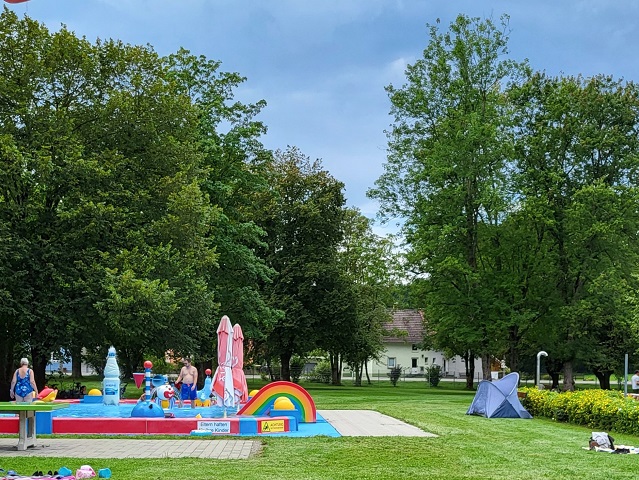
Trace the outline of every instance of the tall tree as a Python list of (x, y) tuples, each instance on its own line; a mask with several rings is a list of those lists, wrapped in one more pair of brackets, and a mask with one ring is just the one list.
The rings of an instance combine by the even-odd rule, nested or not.
[(283, 379), (290, 379), (290, 359), (295, 354), (303, 355), (317, 347), (321, 340), (325, 346), (327, 332), (338, 335), (331, 327), (332, 318), (345, 318), (350, 303), (342, 296), (343, 281), (340, 270), (336, 266), (337, 251), (343, 236), (344, 199), (343, 185), (322, 168), (319, 161), (312, 161), (295, 148), (275, 152), (275, 161), (268, 177), (274, 193), (272, 203), (267, 205), (264, 227), (268, 234), (268, 248), (266, 257), (269, 265), (279, 273), (273, 283), (268, 287), (274, 306), (286, 313), (275, 324), (266, 342), (272, 355), (280, 358)]
[(494, 285), (488, 284), (488, 275), (495, 266), (483, 256), (480, 245), (490, 240), (510, 206), (505, 169), (512, 147), (512, 141), (508, 134), (512, 117), (502, 92), (508, 83), (527, 73), (526, 65), (502, 58), (507, 52), (508, 17), (502, 17), (499, 27), (489, 20), (472, 19), (460, 14), (447, 32), (441, 33), (437, 25), (429, 27), (430, 41), (421, 58), (406, 68), (406, 85), (399, 88), (387, 87), (395, 120), (389, 135), (389, 152), (384, 174), (376, 181), (376, 188), (370, 190), (369, 195), (380, 200), (382, 217), (398, 216), (406, 218), (404, 232), (409, 249), (408, 257), (415, 270), (430, 277), (426, 310), (440, 348), (448, 349), (467, 358), (467, 383), (472, 388), (475, 355), (486, 359), (496, 351), (493, 328), (499, 319), (491, 301)]
[[(0, 194), (0, 221), (12, 234), (4, 237), (16, 253), (13, 262), (15, 284), (6, 284), (7, 297), (2, 309), (10, 314), (2, 320), (12, 331), (22, 325), (21, 341), (6, 350), (14, 355), (25, 350), (31, 352), (37, 383), (44, 384), (44, 368), (51, 354), (64, 349), (76, 354), (82, 347), (97, 348), (114, 341), (127, 371), (140, 364), (142, 343), (154, 351), (190, 351), (197, 346), (198, 332), (212, 329), (213, 296), (205, 280), (217, 258), (206, 236), (216, 213), (200, 191), (201, 157), (193, 146), (198, 139), (197, 116), (189, 98), (176, 89), (159, 57), (151, 48), (130, 46), (114, 41), (90, 43), (63, 28), (54, 33), (29, 18), (19, 19), (7, 9), (0, 16), (0, 73), (0, 101), (1, 176), (7, 179)], [(11, 369), (5, 363), (1, 372)]]
[(356, 209), (347, 209), (344, 225), (344, 241), (338, 257), (341, 268), (348, 277), (354, 291), (354, 316), (351, 326), (352, 333), (345, 342), (342, 357), (351, 367), (355, 375), (355, 385), (361, 386), (365, 367), (370, 359), (377, 359), (384, 349), (383, 336), (387, 333), (383, 326), (391, 319), (391, 310), (393, 299), (392, 292), (399, 279), (399, 255), (395, 250), (395, 245), (392, 239), (379, 237), (372, 232), (371, 221), (365, 217)]
[(579, 361), (589, 365), (600, 379), (603, 386), (609, 386), (609, 375), (619, 367), (624, 352), (631, 350), (634, 343), (632, 312), (626, 299), (634, 296), (637, 289), (636, 279), (638, 216), (637, 209), (638, 129), (639, 91), (635, 85), (600, 75), (587, 80), (579, 77), (551, 78), (539, 73), (513, 93), (513, 98), (521, 107), (517, 186), (521, 194), (521, 208), (537, 232), (537, 249), (545, 251), (544, 274), (549, 281), (537, 298), (545, 298), (534, 344), (547, 350), (564, 368), (565, 389), (573, 389), (573, 365)]
[[(272, 160), (272, 154), (265, 150), (259, 139), (267, 128), (255, 118), (266, 104), (263, 100), (254, 104), (244, 104), (234, 99), (234, 91), (245, 79), (238, 74), (219, 71), (221, 63), (192, 55), (185, 49), (167, 58), (171, 76), (182, 92), (190, 98), (197, 112), (199, 135), (196, 146), (202, 155), (205, 174), (201, 186), (211, 204), (220, 211), (212, 223), (211, 239), (219, 258), (215, 273), (207, 278), (209, 286), (215, 292), (220, 314), (228, 315), (234, 323), (241, 323), (248, 345), (264, 339), (272, 323), (282, 314), (270, 306), (263, 287), (270, 283), (275, 273), (258, 254), (265, 245), (265, 231), (258, 224), (262, 210), (264, 198), (268, 196), (267, 170)], [(199, 357), (204, 360), (213, 356), (212, 345), (216, 345), (215, 338), (202, 338), (202, 343)]]

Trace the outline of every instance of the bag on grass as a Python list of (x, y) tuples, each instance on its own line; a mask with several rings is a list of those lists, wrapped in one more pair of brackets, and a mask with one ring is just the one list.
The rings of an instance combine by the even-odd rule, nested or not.
[(596, 447), (610, 449), (614, 450), (614, 438), (609, 435), (605, 432), (592, 432), (590, 440), (590, 448), (592, 449)]
[(76, 472), (76, 479), (84, 479), (91, 478), (96, 476), (96, 474), (92, 467), (88, 465), (82, 465)]

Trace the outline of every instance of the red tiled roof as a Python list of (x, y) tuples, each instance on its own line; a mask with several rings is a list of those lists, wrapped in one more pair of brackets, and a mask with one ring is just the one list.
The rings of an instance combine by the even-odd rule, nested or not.
[(404, 332), (406, 332), (406, 336), (383, 336), (384, 343), (407, 343), (414, 344), (422, 342), (424, 337), (424, 319), (422, 311), (414, 309), (407, 309), (405, 310), (394, 310), (392, 313), (392, 320), (385, 324), (385, 329), (390, 332), (394, 330)]

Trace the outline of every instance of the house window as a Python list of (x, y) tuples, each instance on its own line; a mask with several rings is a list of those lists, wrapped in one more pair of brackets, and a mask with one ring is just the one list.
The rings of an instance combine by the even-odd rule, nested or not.
[(413, 368), (417, 368), (417, 363), (418, 359), (416, 358), (412, 358), (411, 361), (411, 367)]
[(418, 345), (414, 344), (412, 344), (412, 351), (417, 351), (418, 349)]
[(388, 359), (387, 364), (388, 368), (395, 368), (396, 366), (396, 358), (394, 357), (388, 357)]

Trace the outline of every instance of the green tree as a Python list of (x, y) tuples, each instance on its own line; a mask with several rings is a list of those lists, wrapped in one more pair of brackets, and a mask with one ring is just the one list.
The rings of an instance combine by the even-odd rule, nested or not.
[(383, 325), (390, 320), (390, 310), (393, 298), (389, 293), (398, 281), (398, 255), (395, 251), (395, 245), (392, 239), (379, 237), (372, 232), (371, 221), (365, 217), (356, 209), (348, 209), (344, 223), (344, 241), (338, 257), (341, 267), (350, 280), (354, 293), (355, 312), (351, 328), (353, 333), (345, 344), (342, 357), (350, 366), (355, 375), (354, 382), (356, 386), (361, 386), (364, 373), (370, 379), (364, 370), (369, 360), (378, 358), (384, 349), (382, 338), (386, 333)]
[(271, 285), (266, 286), (274, 306), (286, 314), (275, 323), (265, 345), (268, 349), (266, 357), (279, 357), (282, 368), (282, 379), (289, 379), (290, 358), (295, 354), (303, 355), (320, 345), (329, 346), (327, 336), (340, 334), (332, 328), (334, 321), (347, 319), (349, 306), (348, 291), (344, 292), (341, 288), (347, 288), (340, 270), (336, 265), (337, 251), (343, 236), (344, 199), (343, 184), (335, 179), (322, 169), (319, 161), (312, 161), (295, 148), (275, 152), (275, 160), (270, 172), (269, 179), (273, 194), (271, 203), (266, 205), (264, 227), (268, 234), (267, 262), (278, 274)]
[(639, 97), (637, 87), (605, 76), (584, 79), (579, 77), (552, 78), (539, 73), (514, 92), (513, 99), (521, 106), (517, 185), (521, 195), (521, 210), (525, 212), (537, 234), (537, 250), (545, 251), (544, 274), (553, 291), (544, 288), (535, 298), (546, 298), (534, 307), (544, 311), (532, 333), (537, 336), (531, 343), (543, 348), (563, 366), (566, 389), (573, 389), (573, 364), (582, 362), (592, 367), (604, 387), (609, 387), (609, 375), (618, 368), (625, 352), (630, 351), (636, 340), (633, 333), (634, 318), (627, 298), (635, 297), (637, 252), (637, 187), (635, 179), (638, 165), (637, 112)]
[[(2, 308), (10, 314), (2, 321), (18, 332), (21, 340), (7, 350), (14, 359), (18, 352), (30, 351), (38, 384), (44, 384), (44, 368), (50, 355), (64, 349), (77, 355), (82, 347), (97, 348), (117, 341), (127, 372), (140, 364), (139, 339), (130, 333), (139, 331), (152, 340), (146, 346), (157, 351), (190, 351), (197, 346), (198, 333), (212, 329), (213, 296), (206, 281), (217, 259), (207, 235), (216, 213), (200, 190), (201, 156), (193, 146), (198, 142), (197, 111), (169, 78), (161, 58), (150, 48), (125, 45), (115, 41), (89, 43), (63, 28), (54, 33), (29, 18), (19, 19), (6, 9), (0, 17), (0, 70), (3, 80), (0, 85), (0, 131), (2, 159), (0, 175), (7, 180), (0, 195), (0, 221), (12, 234), (5, 237), (16, 254), (12, 265), (14, 284), (5, 284), (8, 294)], [(3, 373), (11, 369), (5, 363)]]
[[(253, 104), (244, 104), (234, 99), (234, 91), (245, 79), (236, 73), (220, 72), (220, 63), (195, 56), (183, 49), (167, 59), (171, 77), (181, 91), (190, 98), (197, 112), (199, 135), (196, 146), (202, 155), (205, 174), (201, 186), (212, 205), (221, 212), (212, 221), (211, 240), (219, 257), (215, 272), (208, 277), (208, 285), (215, 292), (220, 314), (225, 314), (242, 325), (245, 337), (255, 344), (263, 341), (272, 324), (282, 314), (270, 306), (264, 292), (264, 286), (270, 283), (275, 273), (259, 255), (265, 245), (265, 231), (258, 224), (262, 212), (264, 197), (269, 195), (266, 174), (272, 159), (271, 153), (265, 150), (258, 138), (267, 130), (255, 117), (265, 105), (264, 100)], [(201, 359), (211, 358), (213, 351), (210, 345), (216, 345), (216, 338), (204, 338), (200, 335), (202, 342), (199, 354)]]
[(496, 286), (488, 282), (495, 265), (484, 255), (480, 246), (496, 239), (499, 226), (510, 206), (507, 169), (512, 149), (509, 125), (512, 121), (512, 115), (503, 93), (508, 84), (527, 74), (527, 66), (501, 57), (507, 53), (507, 17), (503, 17), (499, 27), (490, 20), (471, 19), (460, 14), (447, 32), (440, 33), (437, 26), (430, 26), (430, 41), (421, 58), (406, 68), (406, 85), (399, 88), (387, 87), (395, 120), (389, 135), (389, 152), (384, 174), (376, 181), (376, 187), (368, 192), (371, 197), (380, 199), (382, 217), (398, 216), (407, 219), (403, 229), (408, 247), (408, 262), (416, 272), (429, 277), (428, 297), (424, 299), (429, 320), (435, 332), (438, 346), (467, 358), (467, 387), (472, 387), (475, 355), (486, 359), (502, 346), (494, 344), (494, 331), (502, 319), (492, 300)]

